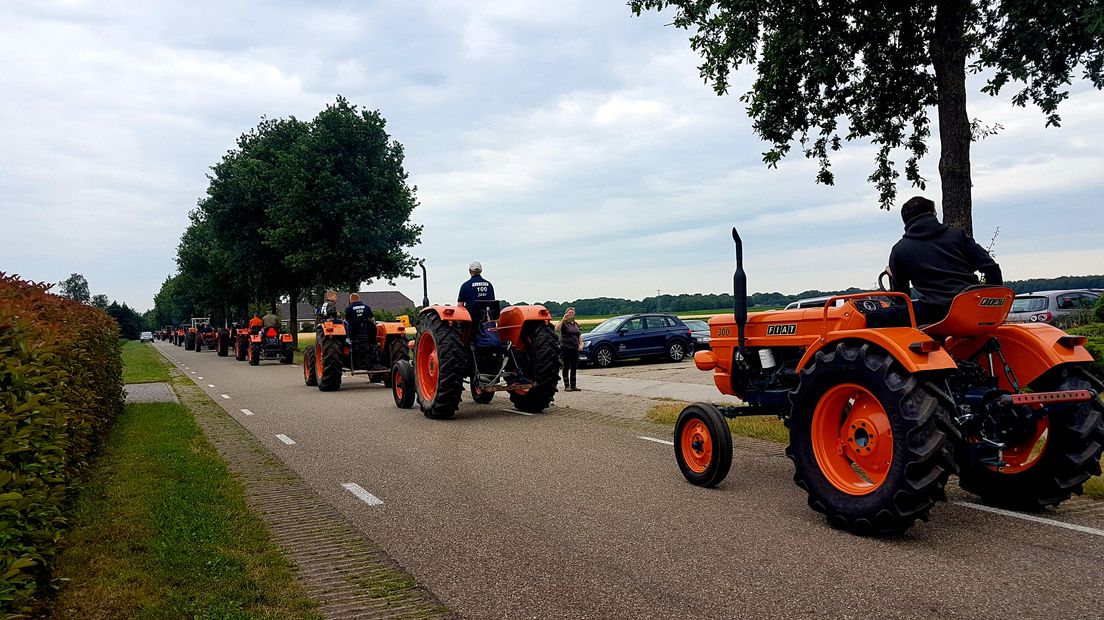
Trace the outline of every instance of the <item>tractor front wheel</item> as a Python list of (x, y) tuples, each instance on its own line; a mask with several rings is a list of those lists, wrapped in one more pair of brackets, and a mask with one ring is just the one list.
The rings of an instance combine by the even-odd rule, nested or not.
[(341, 343), (333, 337), (322, 337), (321, 341), (315, 345), (315, 364), (318, 382), (318, 390), (323, 391), (335, 391), (340, 389), (342, 378), (342, 350)]
[(473, 401), (479, 404), (486, 404), (491, 402), (494, 398), (495, 392), (491, 391), (486, 391), (481, 388), (477, 379), (470, 381), (470, 391)]
[[(964, 454), (960, 479), (962, 488), (981, 497), (985, 502), (1019, 510), (1036, 511), (1049, 506), (1054, 506), (1082, 492), (1084, 482), (1090, 477), (1101, 473), (1100, 461), (1104, 443), (1104, 407), (1098, 398), (1042, 418), (1024, 434), (1022, 441), (1004, 451), (1003, 459), (1008, 465), (1000, 469), (980, 464), (968, 463)], [(1058, 367), (1032, 383), (1030, 387), (1036, 392), (1091, 389), (1092, 385), (1080, 367)]]
[(315, 361), (315, 348), (311, 347), (303, 351), (303, 372), (305, 385), (310, 386), (317, 386), (317, 377)]
[(686, 479), (697, 486), (712, 487), (723, 481), (730, 469), (732, 460), (732, 446), (731, 431), (724, 417), (716, 407), (710, 404), (696, 403), (688, 406), (681, 412), (676, 423), (674, 447), (677, 465)]
[(408, 360), (402, 359), (395, 362), (390, 371), (390, 384), (396, 406), (402, 409), (410, 409), (413, 405), (416, 393), (414, 368)]
[(434, 419), (444, 419), (452, 417), (458, 408), (463, 390), (463, 381), (468, 362), (468, 350), (463, 344), (459, 327), (442, 321), (436, 313), (427, 313), (419, 323), (415, 351), (415, 370), (418, 402), (425, 416)]
[(542, 322), (530, 325), (522, 337), (525, 342), (525, 351), (516, 355), (525, 368), (519, 369), (533, 384), (531, 388), (510, 392), (510, 399), (517, 410), (529, 413), (538, 413), (543, 411), (551, 404), (558, 389), (562, 359), (558, 340), (551, 325)]
[(950, 475), (955, 472), (950, 414), (953, 403), (921, 375), (912, 375), (888, 353), (868, 342), (842, 342), (832, 349), (817, 352), (815, 361), (801, 372), (799, 387), (792, 397), (792, 413), (789, 420), (790, 442), (785, 454), (795, 463), (795, 483), (808, 493), (809, 506), (825, 515), (833, 526), (863, 534), (893, 534), (909, 529), (917, 519), (925, 520), (936, 502), (945, 499), (944, 487)]

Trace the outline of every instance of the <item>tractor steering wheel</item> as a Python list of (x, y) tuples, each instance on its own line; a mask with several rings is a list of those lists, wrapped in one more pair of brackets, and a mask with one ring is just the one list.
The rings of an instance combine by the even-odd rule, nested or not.
[[(878, 277), (878, 285), (880, 291), (888, 291), (892, 289), (892, 276), (887, 269), (881, 272)], [(887, 286), (885, 279), (889, 277), (889, 285)]]

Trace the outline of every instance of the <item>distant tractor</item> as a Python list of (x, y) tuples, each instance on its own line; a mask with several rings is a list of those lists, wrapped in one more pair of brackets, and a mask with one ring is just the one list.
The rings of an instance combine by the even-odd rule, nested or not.
[(291, 333), (283, 333), (276, 327), (269, 326), (250, 331), (249, 337), (248, 360), (249, 365), (256, 366), (263, 360), (277, 360), (282, 364), (291, 364), (293, 360), (294, 350)]
[[(959, 474), (961, 487), (993, 504), (1020, 510), (1036, 510), (1068, 500), (1091, 475), (1099, 474), (1104, 440), (1104, 410), (1087, 369), (1093, 359), (1084, 346), (1086, 339), (1044, 324), (1003, 324), (1015, 296), (1010, 288), (984, 285), (969, 287), (954, 299), (946, 319), (917, 328), (909, 296), (887, 291), (834, 296), (822, 307), (748, 314), (741, 239), (733, 228), (736, 247), (735, 306), (733, 315), (709, 320), (712, 350), (694, 354), (698, 369), (711, 371), (718, 390), (744, 400), (746, 407), (721, 407), (697, 402), (682, 411), (675, 428), (675, 457), (682, 474), (695, 485), (715, 486), (727, 476), (733, 455), (728, 418), (749, 415), (777, 415), (785, 421), (791, 437), (786, 453), (795, 465), (795, 481), (808, 495), (808, 504), (835, 526), (858, 533), (884, 534), (899, 532), (928, 517), (952, 474)], [(912, 319), (909, 327), (867, 328), (865, 315), (887, 305), (886, 298), (908, 305)]]
[[(424, 306), (419, 315), (414, 350), (414, 364), (402, 359), (393, 367), (391, 384), (396, 405), (402, 408), (411, 408), (416, 398), (425, 417), (440, 419), (451, 418), (458, 409), (466, 382), (473, 402), (488, 404), (498, 391), (508, 392), (514, 407), (523, 412), (534, 413), (544, 411), (552, 402), (558, 386), (561, 363), (558, 339), (550, 323), (551, 315), (544, 306), (512, 306), (502, 309), (499, 301), (491, 300), (478, 302), (461, 307), (428, 305), (427, 287), (424, 294)], [(427, 286), (423, 264), (423, 287)]]
[(316, 327), (316, 341), (314, 346), (305, 350), (303, 358), (303, 375), (306, 386), (315, 386), (321, 391), (335, 391), (340, 389), (343, 372), (347, 372), (351, 375), (365, 375), (373, 382), (390, 386), (390, 370), (397, 361), (410, 359), (405, 326), (397, 322), (375, 322), (375, 339), (370, 337), (350, 340), (345, 322), (335, 317), (326, 317), (318, 321)]

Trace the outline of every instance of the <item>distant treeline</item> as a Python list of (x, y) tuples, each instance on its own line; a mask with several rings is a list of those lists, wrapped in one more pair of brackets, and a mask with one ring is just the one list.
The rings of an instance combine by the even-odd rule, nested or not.
[[(544, 305), (555, 315), (559, 316), (569, 307), (575, 307), (577, 315), (606, 315), (656, 311), (680, 313), (704, 310), (715, 310), (733, 307), (733, 297), (730, 293), (714, 294), (702, 294), (661, 295), (637, 300), (604, 297), (579, 299), (571, 302), (543, 301)], [(1104, 288), (1104, 275), (1066, 276), (1055, 278), (1014, 281), (1005, 283), (1017, 293), (1062, 289), (1087, 288)], [(782, 307), (793, 301), (807, 298), (860, 292), (868, 289), (851, 287), (845, 290), (826, 291), (810, 290), (791, 295), (776, 292), (768, 293), (755, 293), (749, 296), (749, 307)]]

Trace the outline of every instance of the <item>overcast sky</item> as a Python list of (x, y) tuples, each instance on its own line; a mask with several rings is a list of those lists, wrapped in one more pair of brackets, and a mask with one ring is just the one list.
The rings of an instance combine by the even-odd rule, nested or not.
[[(872, 285), (901, 229), (898, 212), (878, 211), (876, 191), (865, 180), (873, 168), (871, 145), (851, 142), (834, 160), (837, 183), (833, 188), (814, 184), (815, 164), (794, 156), (768, 171), (738, 95), (753, 80), (746, 70), (737, 77), (730, 96), (718, 97), (700, 80), (686, 32), (668, 26), (670, 14), (633, 18), (622, 0), (584, 1), (175, 2), (6, 0), (0, 3), (0, 221), (0, 270), (47, 282), (83, 272), (95, 292), (146, 310), (165, 277), (175, 271), (174, 253), (189, 212), (204, 193), (208, 168), (263, 116), (311, 118), (338, 94), (384, 115), (392, 136), (406, 147), (406, 165), (421, 200), (413, 219), (424, 226), (423, 241), (412, 253), (427, 260), (431, 301), (452, 302), (470, 260), (480, 260), (502, 299), (533, 301), (729, 290), (733, 265), (729, 228), (738, 225), (745, 240), (750, 290), (788, 292)], [(1104, 95), (1079, 82), (1062, 109), (1063, 127), (1045, 130), (1042, 114), (979, 94), (974, 83), (969, 115), (1005, 128), (973, 149), (975, 234), (985, 246), (999, 225), (995, 253), (1009, 279), (1103, 272)], [(936, 136), (932, 156), (922, 164), (930, 196), (939, 201)], [(421, 282), (399, 281), (399, 289), (419, 302)], [(918, 192), (902, 185), (903, 199)]]

